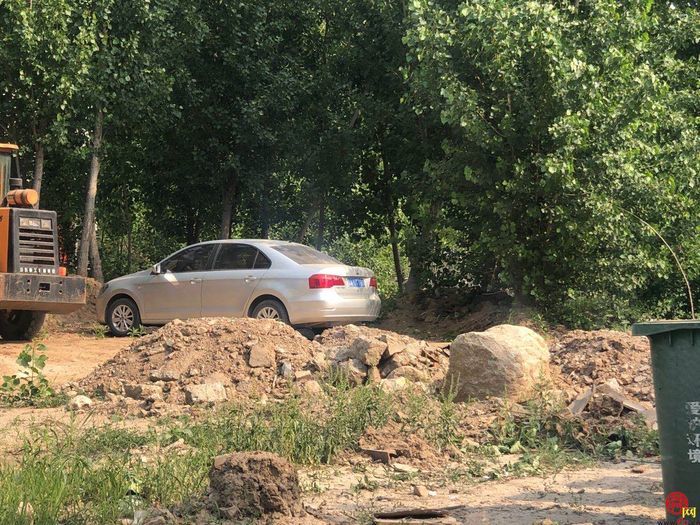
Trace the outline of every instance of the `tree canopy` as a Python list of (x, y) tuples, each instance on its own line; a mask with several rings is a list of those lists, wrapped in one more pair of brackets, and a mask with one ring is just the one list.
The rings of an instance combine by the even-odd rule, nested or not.
[(697, 288), (700, 281), (700, 199), (696, 185), (700, 163), (700, 13), (695, 2), (592, 0), (561, 1), (475, 0), (252, 1), (0, 0), (0, 138), (20, 143), (25, 181), (41, 191), (41, 205), (60, 213), (62, 250), (77, 270), (96, 272), (102, 267), (107, 278), (145, 267), (186, 243), (222, 237), (272, 237), (309, 243), (354, 263), (374, 266), (386, 297), (402, 292), (434, 294), (447, 287), (476, 293), (503, 290), (561, 323), (589, 326), (690, 313), (684, 282), (666, 241)]

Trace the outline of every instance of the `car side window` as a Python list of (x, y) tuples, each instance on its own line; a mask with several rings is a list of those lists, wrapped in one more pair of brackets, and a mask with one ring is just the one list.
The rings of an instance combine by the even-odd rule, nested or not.
[(206, 271), (208, 268), (208, 261), (216, 245), (214, 244), (205, 244), (191, 247), (179, 252), (162, 263), (161, 267), (164, 272), (181, 273), (185, 272)]
[(264, 254), (258, 250), (257, 257), (254, 264), (254, 269), (269, 269), (271, 265), (270, 259)]
[(257, 268), (256, 259), (259, 255), (259, 251), (252, 246), (243, 244), (222, 243), (213, 268), (215, 270), (243, 270)]

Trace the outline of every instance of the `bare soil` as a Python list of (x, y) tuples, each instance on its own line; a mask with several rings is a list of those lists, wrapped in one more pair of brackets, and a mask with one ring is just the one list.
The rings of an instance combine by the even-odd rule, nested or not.
[(97, 321), (96, 300), (103, 284), (93, 278), (86, 278), (86, 305), (80, 309), (72, 313), (63, 315), (48, 315), (44, 325), (44, 329), (51, 333), (63, 333), (92, 334), (95, 329), (100, 329)]
[[(303, 484), (315, 486), (320, 494), (306, 496), (306, 510), (330, 524), (350, 524), (373, 513), (404, 509), (424, 509), (451, 508), (450, 513), (460, 524), (499, 523), (530, 525), (541, 523), (626, 525), (652, 523), (664, 518), (660, 466), (656, 463), (627, 462), (618, 464), (607, 463), (591, 468), (564, 471), (544, 477), (529, 477), (497, 480), (468, 485), (446, 481), (444, 476), (423, 473), (408, 481), (397, 481), (397, 475), (384, 466), (374, 465), (361, 472), (353, 472), (353, 468), (336, 469), (332, 474), (326, 469), (304, 471)], [(415, 496), (413, 487), (421, 483), (434, 494), (423, 497)], [(451, 465), (444, 465), (443, 469), (449, 469)]]
[[(87, 336), (73, 333), (58, 332), (50, 334), (41, 341), (46, 347), (46, 353), (48, 359), (44, 372), (50, 383), (55, 385), (78, 380), (90, 374), (95, 368), (111, 358), (133, 341), (129, 339), (107, 337), (101, 338)], [(0, 375), (14, 374), (17, 370), (16, 358), (26, 343), (0, 341)]]
[[(608, 524), (647, 523), (663, 517), (660, 469), (657, 462), (605, 464), (543, 477), (506, 478), (474, 484), (460, 481), (459, 464), (449, 449), (439, 454), (420, 434), (406, 436), (401, 430), (406, 414), (400, 414), (385, 427), (369, 429), (357, 444), (362, 450), (391, 450), (394, 462), (408, 464), (416, 472), (402, 473), (390, 466), (370, 461), (368, 453), (348, 454), (332, 467), (301, 470), (302, 499), (309, 516), (288, 518), (290, 523), (357, 523), (376, 512), (408, 507), (457, 507), (450, 511), (458, 523), (512, 523), (533, 524), (546, 519), (561, 523), (603, 523)], [(160, 404), (178, 406), (187, 403), (185, 388), (196, 384), (223, 383), (228, 399), (287, 395), (291, 383), (319, 376), (338, 347), (351, 345), (357, 337), (399, 342), (410, 347), (416, 339), (371, 328), (337, 328), (310, 342), (287, 326), (245, 319), (208, 319), (173, 323), (138, 340), (91, 337), (83, 321), (52, 328), (45, 340), (49, 357), (45, 371), (53, 386), (63, 385), (66, 391), (124, 395), (125, 385), (155, 384), (163, 394)], [(654, 403), (647, 341), (624, 333), (608, 331), (589, 332), (573, 331), (550, 337), (551, 360), (555, 384), (569, 400), (592, 386), (615, 379), (624, 393), (641, 402)], [(8, 453), (18, 438), (11, 437), (37, 423), (51, 421), (53, 426), (77, 424), (63, 406), (50, 409), (0, 408), (0, 424), (13, 430), (7, 434), (1, 449)], [(503, 402), (496, 398), (469, 404), (462, 431), (477, 444), (503, 408)], [(10, 374), (17, 370), (15, 360), (24, 344), (0, 342), (0, 374)], [(78, 425), (99, 425), (108, 420), (115, 406), (93, 399), (98, 407), (79, 415)], [(424, 344), (425, 370), (437, 374), (443, 371), (445, 344)], [(481, 330), (500, 318), (503, 308), (485, 305), (473, 322)], [(431, 341), (444, 341), (446, 326), (466, 326), (463, 321), (440, 320)], [(120, 425), (146, 428), (150, 420), (127, 418)], [(415, 495), (414, 485), (424, 485), (430, 495), (423, 497)], [(431, 351), (444, 353), (430, 361)]]

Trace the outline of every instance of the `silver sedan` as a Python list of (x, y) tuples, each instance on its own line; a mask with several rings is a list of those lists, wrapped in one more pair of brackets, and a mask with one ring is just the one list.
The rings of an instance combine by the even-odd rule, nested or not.
[(276, 319), (295, 326), (308, 327), (325, 327), (339, 324), (372, 321), (378, 317), (381, 304), (373, 271), (366, 268), (349, 266), (322, 252), (301, 244), (271, 240), (224, 240), (196, 244), (180, 250), (149, 269), (112, 280), (105, 284), (97, 300), (97, 311), (100, 322), (107, 325), (114, 335), (123, 336), (142, 325), (162, 325), (176, 318), (215, 317), (250, 317)]

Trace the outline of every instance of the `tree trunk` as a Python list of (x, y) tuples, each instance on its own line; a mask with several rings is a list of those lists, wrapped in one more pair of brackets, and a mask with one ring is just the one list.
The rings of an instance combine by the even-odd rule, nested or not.
[(312, 208), (308, 210), (306, 216), (302, 225), (296, 235), (295, 240), (299, 243), (303, 243), (305, 237), (312, 220), (315, 214), (315, 210), (312, 206)]
[[(40, 202), (41, 196), (41, 191), (44, 169), (44, 161), (45, 151), (44, 144), (37, 140), (35, 143), (35, 159), (33, 179), (33, 189), (38, 193)], [(39, 208), (39, 201), (35, 207)]]
[(95, 123), (92, 145), (91, 165), (90, 169), (83, 222), (79, 256), (78, 274), (82, 276), (87, 276), (90, 247), (90, 238), (94, 231), (95, 213), (95, 203), (97, 191), (97, 186), (100, 168), (100, 157), (102, 142), (103, 125), (104, 115), (102, 108), (98, 108)]
[(383, 168), (384, 182), (384, 191), (386, 203), (389, 233), (396, 278), (399, 293), (403, 293), (404, 280), (400, 257), (396, 227), (396, 217), (395, 206), (391, 188), (392, 173), (389, 166), (388, 159), (384, 145), (384, 141), (380, 141), (380, 148)]
[(392, 205), (391, 208), (389, 218), (389, 227), (390, 239), (397, 283), (399, 293), (403, 293), (403, 288), (404, 280), (400, 257), (396, 227), (395, 213)]
[(270, 223), (269, 216), (269, 198), (267, 195), (263, 195), (263, 200), (261, 204), (261, 238), (265, 239), (269, 238)]
[(132, 215), (129, 210), (128, 217), (128, 222), (127, 243), (127, 270), (130, 274), (132, 266), (132, 244), (133, 226)]
[(316, 249), (321, 250), (323, 246), (324, 239), (325, 219), (325, 196), (321, 195), (319, 206), (319, 210), (318, 225), (316, 243)]
[(188, 212), (187, 217), (187, 244), (189, 245), (198, 243), (199, 241), (201, 229), (201, 223), (198, 211), (197, 210), (193, 210)]
[(92, 261), (92, 273), (94, 278), (99, 282), (104, 282), (104, 278), (102, 268), (101, 257), (99, 251), (99, 244), (98, 244), (96, 227), (95, 227), (92, 234), (90, 244), (90, 257)]
[(220, 239), (229, 239), (231, 231), (233, 206), (237, 187), (237, 178), (235, 172), (231, 171), (227, 177), (226, 186), (224, 190), (222, 206), (222, 217), (220, 229)]

